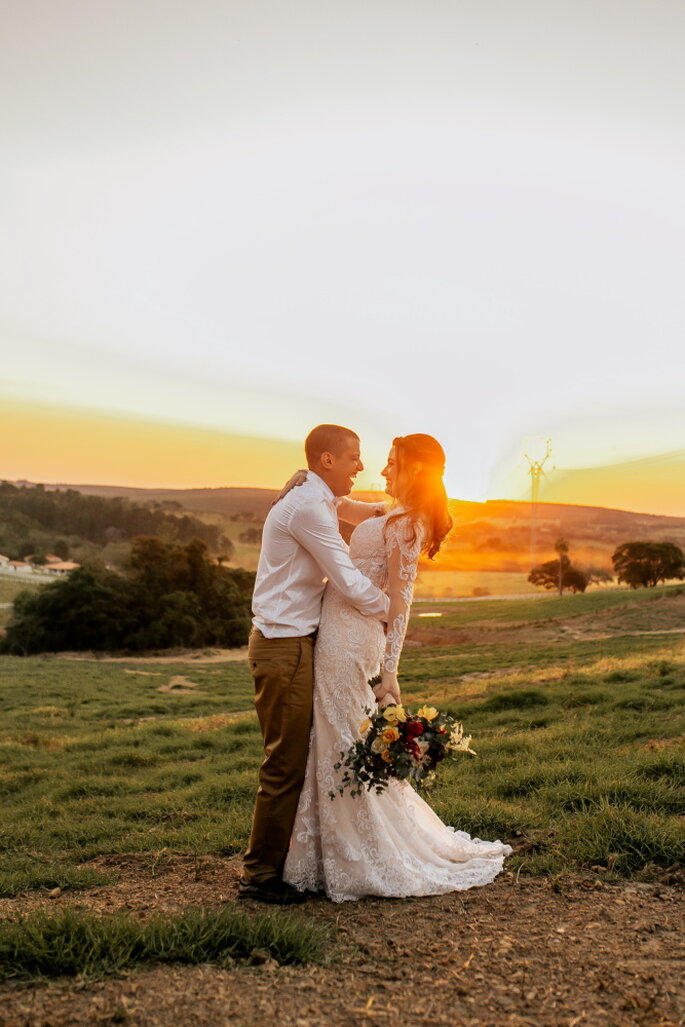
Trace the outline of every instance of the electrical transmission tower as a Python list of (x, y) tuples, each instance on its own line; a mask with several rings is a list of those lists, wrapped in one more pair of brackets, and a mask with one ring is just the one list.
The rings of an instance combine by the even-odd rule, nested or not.
[(529, 473), (531, 477), (531, 501), (530, 524), (530, 553), (531, 567), (535, 566), (536, 558), (537, 530), (537, 516), (541, 476), (545, 473), (543, 469), (544, 465), (551, 455), (551, 439), (546, 439), (545, 455), (541, 459), (535, 460), (526, 452), (525, 457), (529, 465)]

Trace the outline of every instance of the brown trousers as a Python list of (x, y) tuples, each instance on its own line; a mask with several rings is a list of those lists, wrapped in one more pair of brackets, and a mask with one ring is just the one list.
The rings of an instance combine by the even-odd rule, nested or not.
[(259, 784), (255, 803), (250, 841), (244, 859), (244, 878), (254, 884), (275, 876), (280, 878), (288, 851), (299, 798), (305, 776), (312, 717), (313, 667), (314, 637), (304, 637), (267, 639), (253, 627), (248, 644), (248, 662), (255, 684), (255, 703), (264, 741), (265, 757), (259, 772)]

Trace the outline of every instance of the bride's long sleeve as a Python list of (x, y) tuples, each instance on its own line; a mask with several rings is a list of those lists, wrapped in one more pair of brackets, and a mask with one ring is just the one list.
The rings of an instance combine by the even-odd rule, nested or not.
[(390, 602), (385, 650), (382, 669), (389, 674), (396, 674), (408, 625), (414, 586), (422, 543), (423, 532), (421, 524), (413, 525), (407, 515), (401, 515), (388, 519), (385, 535), (387, 560), (387, 590)]

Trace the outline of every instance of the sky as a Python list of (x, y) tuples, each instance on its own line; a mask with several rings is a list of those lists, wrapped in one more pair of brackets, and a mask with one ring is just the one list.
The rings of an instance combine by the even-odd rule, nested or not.
[(447, 491), (458, 499), (520, 498), (528, 488), (526, 456), (553, 440), (540, 498), (563, 487), (580, 503), (610, 481), (607, 504), (685, 516), (685, 493), (653, 466), (685, 467), (683, 249), (685, 234), (685, 6), (675, 0), (520, 0), (356, 2), (181, 0), (5, 0), (0, 56), (0, 218), (1, 478), (159, 486), (279, 485), (302, 460), (301, 441), (320, 422), (345, 423), (361, 433), (366, 469), (358, 484), (377, 485), (392, 436), (416, 431), (433, 433), (447, 450)]

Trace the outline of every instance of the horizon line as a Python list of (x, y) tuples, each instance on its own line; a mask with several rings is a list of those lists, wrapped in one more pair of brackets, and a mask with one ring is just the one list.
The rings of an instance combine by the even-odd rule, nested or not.
[[(0, 478), (0, 482), (16, 486), (41, 486), (54, 489), (69, 488), (77, 491), (84, 488), (97, 488), (138, 492), (220, 492), (232, 490), (259, 492), (279, 492), (279, 487), (244, 486), (240, 485), (179, 487), (175, 486), (149, 486), (115, 485), (105, 483), (35, 482), (28, 479), (18, 479)], [(537, 507), (563, 507), (623, 513), (639, 516), (685, 521), (685, 514), (659, 514), (619, 507), (609, 507), (584, 503), (571, 503), (543, 500), (537, 500)], [(448, 496), (448, 502), (484, 506), (489, 503), (508, 503), (520, 505), (531, 505), (531, 499), (490, 498), (483, 500), (460, 499)], [(360, 488), (351, 490), (350, 495), (363, 493), (376, 496), (386, 496), (384, 491)]]

